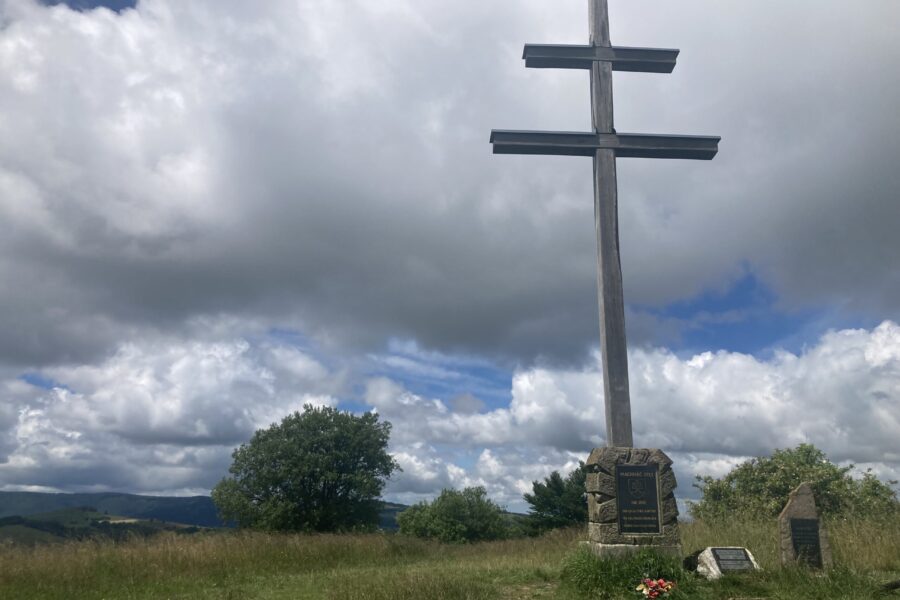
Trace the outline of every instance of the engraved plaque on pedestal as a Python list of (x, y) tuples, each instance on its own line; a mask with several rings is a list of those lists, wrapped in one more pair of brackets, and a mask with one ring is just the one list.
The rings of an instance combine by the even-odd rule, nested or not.
[(661, 509), (659, 499), (659, 469), (657, 464), (631, 465), (615, 465), (615, 475), (617, 491), (617, 510), (619, 535), (657, 535), (661, 533)]

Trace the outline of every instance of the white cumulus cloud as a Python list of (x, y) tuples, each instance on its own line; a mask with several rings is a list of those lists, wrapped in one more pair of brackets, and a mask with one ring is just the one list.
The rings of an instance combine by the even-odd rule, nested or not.
[[(663, 349), (631, 351), (632, 411), (636, 446), (662, 448), (674, 458), (683, 496), (694, 497), (690, 484), (696, 474), (721, 476), (749, 457), (768, 455), (775, 449), (811, 443), (825, 451), (831, 460), (842, 464), (857, 463), (860, 468), (871, 468), (886, 480), (893, 478), (900, 466), (895, 440), (900, 438), (900, 325), (888, 321), (872, 330), (831, 331), (800, 355), (780, 351), (767, 360), (730, 352), (707, 353), (683, 358)], [(535, 368), (515, 373), (510, 406), (476, 414), (450, 411), (441, 401), (419, 397), (395, 383), (382, 379), (370, 382), (366, 400), (394, 425), (398, 445), (421, 439), (454, 447), (468, 466), (465, 484), (483, 485), (510, 503), (532, 482), (556, 470), (570, 471), (593, 447), (604, 444), (605, 431), (601, 375), (596, 367), (580, 371)], [(430, 453), (430, 473), (442, 470), (436, 461), (454, 462), (453, 452), (442, 456)], [(416, 478), (415, 469), (406, 477)]]

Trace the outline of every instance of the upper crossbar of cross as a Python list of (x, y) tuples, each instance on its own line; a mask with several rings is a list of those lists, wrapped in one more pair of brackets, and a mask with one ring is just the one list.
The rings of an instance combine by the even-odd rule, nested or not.
[(680, 51), (673, 49), (657, 49), (595, 46), (589, 45), (554, 45), (526, 44), (523, 55), (527, 68), (590, 69), (594, 61), (603, 61), (611, 63), (614, 71), (669, 73), (673, 71)]

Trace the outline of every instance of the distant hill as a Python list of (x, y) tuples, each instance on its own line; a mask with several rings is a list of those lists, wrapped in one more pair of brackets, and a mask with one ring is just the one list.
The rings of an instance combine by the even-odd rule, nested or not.
[[(0, 492), (0, 518), (17, 516), (24, 517), (68, 509), (90, 507), (101, 513), (142, 520), (153, 520), (202, 527), (220, 527), (227, 526), (218, 518), (215, 506), (209, 496), (177, 497), (145, 496), (119, 493), (65, 494), (22, 492)], [(407, 507), (401, 504), (385, 503), (380, 515), (379, 528), (391, 531), (397, 529), (396, 515)]]
[(0, 545), (7, 543), (32, 546), (41, 544), (90, 539), (125, 540), (137, 537), (149, 537), (164, 531), (185, 534), (195, 533), (204, 530), (199, 527), (168, 523), (156, 520), (150, 521), (101, 513), (89, 507), (77, 507), (26, 516), (9, 516), (0, 518)]
[(398, 504), (394, 503), (384, 502), (379, 515), (379, 528), (388, 531), (396, 531), (399, 527), (397, 523), (397, 515), (408, 507), (407, 505)]
[(79, 494), (62, 494), (19, 492), (0, 492), (0, 518), (10, 516), (27, 516), (70, 508), (91, 507), (102, 513), (145, 520), (156, 520), (205, 527), (220, 527), (224, 525), (217, 516), (216, 509), (209, 496), (183, 497), (164, 497), (111, 493)]

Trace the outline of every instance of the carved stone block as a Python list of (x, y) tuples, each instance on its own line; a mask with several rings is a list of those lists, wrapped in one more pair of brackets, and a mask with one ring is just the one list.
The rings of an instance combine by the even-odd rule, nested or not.
[(612, 475), (604, 473), (588, 473), (586, 476), (586, 491), (590, 494), (602, 494), (606, 496), (615, 497), (615, 481)]
[(610, 497), (605, 501), (598, 501), (602, 496), (595, 494), (588, 494), (588, 504), (589, 522), (598, 523), (608, 523), (615, 522), (617, 517), (616, 504), (615, 498)]

